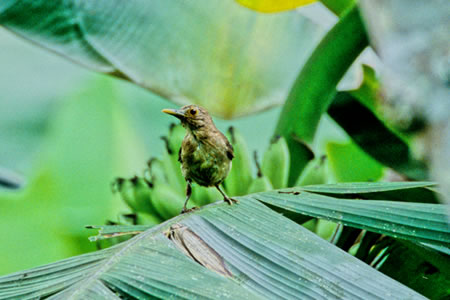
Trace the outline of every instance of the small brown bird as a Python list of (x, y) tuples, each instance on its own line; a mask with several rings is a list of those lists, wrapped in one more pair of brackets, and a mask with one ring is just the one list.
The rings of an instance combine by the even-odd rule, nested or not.
[(162, 112), (172, 115), (180, 119), (182, 126), (186, 129), (186, 133), (179, 151), (179, 160), (181, 164), (182, 173), (187, 183), (186, 198), (182, 213), (187, 211), (186, 206), (191, 195), (192, 191), (191, 183), (193, 181), (202, 186), (209, 187), (215, 186), (223, 196), (225, 201), (230, 204), (238, 201), (227, 196), (222, 190), (219, 185), (225, 180), (231, 168), (231, 162), (234, 156), (232, 146), (228, 140), (216, 127), (206, 109), (196, 105), (187, 105), (177, 109), (163, 109)]

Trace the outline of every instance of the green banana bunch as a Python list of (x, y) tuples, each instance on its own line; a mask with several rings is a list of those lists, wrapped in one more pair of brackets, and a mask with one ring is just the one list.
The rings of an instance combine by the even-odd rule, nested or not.
[(136, 220), (135, 224), (146, 225), (156, 225), (162, 222), (161, 218), (155, 216), (154, 214), (150, 214), (142, 212), (137, 212), (136, 215)]
[(135, 176), (131, 180), (134, 186), (134, 194), (135, 202), (137, 206), (135, 210), (139, 212), (145, 212), (151, 214), (157, 214), (152, 202), (152, 184), (147, 182), (142, 178)]
[(163, 162), (160, 159), (153, 157), (149, 159), (147, 163), (147, 167), (144, 171), (143, 176), (146, 181), (152, 185), (159, 184), (163, 184), (167, 183), (167, 179)]
[(214, 188), (208, 188), (197, 185), (193, 186), (191, 201), (197, 206), (201, 206), (209, 204), (219, 200), (223, 198), (221, 194)]
[[(178, 152), (185, 134), (185, 129), (180, 125), (171, 125), (168, 136), (163, 138), (166, 144), (166, 150), (162, 157), (150, 159), (142, 177), (134, 177), (130, 179), (118, 178), (114, 184), (115, 190), (132, 210), (137, 224), (155, 224), (179, 214), (183, 206), (185, 199), (186, 182), (182, 175), (178, 158)], [(227, 136), (233, 146), (235, 158), (233, 160), (232, 168), (224, 183), (225, 189), (228, 195), (233, 196), (272, 190), (274, 188), (282, 188), (287, 186), (289, 155), (284, 138), (277, 138), (270, 146), (264, 154), (262, 166), (259, 165), (255, 152), (254, 158), (257, 171), (256, 179), (252, 175), (251, 160), (245, 140), (238, 131), (231, 127), (227, 132)], [(201, 187), (195, 184), (190, 203), (194, 206), (201, 206), (223, 199), (217, 189)]]
[(112, 184), (112, 190), (113, 194), (118, 193), (120, 194), (121, 198), (133, 211), (137, 211), (137, 206), (135, 202), (134, 195), (134, 191), (132, 182), (128, 179), (122, 178), (119, 177), (114, 180)]
[(255, 150), (254, 155), (254, 159), (257, 170), (257, 178), (253, 179), (249, 187), (248, 192), (249, 194), (254, 193), (268, 191), (273, 189), (273, 187), (269, 179), (263, 174), (257, 158), (257, 153)]
[(231, 143), (233, 147), (234, 153), (234, 158), (232, 162), (232, 167), (230, 172), (224, 182), (224, 185), (227, 193), (231, 196), (238, 196), (247, 194), (248, 189), (252, 180), (250, 158), (248, 151), (247, 145), (244, 138), (237, 130), (232, 127), (230, 127), (227, 132), (227, 137)]
[(154, 184), (145, 180), (145, 179), (136, 176), (130, 179), (119, 178), (115, 180), (114, 189), (119, 193), (121, 197), (127, 204), (138, 216), (137, 224), (158, 223), (162, 221), (173, 217), (179, 214), (183, 206), (184, 199), (167, 184), (163, 182), (156, 180), (158, 184)]
[[(121, 215), (117, 224), (142, 224), (155, 225), (167, 219), (177, 216), (181, 212), (185, 199), (186, 182), (182, 175), (178, 157), (178, 153), (185, 135), (185, 129), (180, 125), (172, 125), (167, 136), (162, 138), (165, 142), (166, 150), (162, 156), (157, 158), (153, 157), (149, 161), (142, 177), (135, 176), (129, 179), (117, 178), (113, 185), (114, 189), (132, 210), (131, 214)], [(252, 174), (251, 157), (249, 153), (245, 139), (237, 130), (230, 127), (226, 134), (234, 149), (234, 157), (231, 170), (224, 182), (225, 191), (230, 196), (236, 196), (267, 191), (288, 187), (288, 177), (290, 165), (290, 156), (286, 141), (283, 137), (278, 137), (273, 140), (263, 155), (262, 162), (260, 166), (255, 150), (253, 158), (257, 169), (256, 178)], [(316, 158), (309, 162), (296, 182), (296, 186), (326, 183), (328, 173), (326, 157), (322, 156)], [(190, 202), (191, 206), (203, 206), (222, 199), (222, 195), (214, 188), (206, 188), (194, 184)], [(319, 233), (329, 229), (327, 224), (316, 220), (309, 220), (304, 226)]]
[[(166, 173), (166, 184), (173, 186), (175, 190), (180, 192), (184, 197), (185, 193), (186, 182), (182, 175), (180, 165), (178, 161), (178, 153), (185, 135), (185, 129), (180, 125), (171, 124), (166, 144), (167, 152), (169, 154), (164, 156), (162, 162), (164, 166), (164, 171), (170, 173)], [(205, 205), (221, 199), (220, 193), (214, 189), (197, 186), (194, 187), (191, 202), (197, 206)]]
[(271, 143), (269, 147), (264, 154), (261, 169), (263, 174), (267, 176), (275, 189), (287, 187), (288, 181), (290, 162), (290, 156), (288, 147), (286, 141), (283, 137), (276, 137)]
[(170, 149), (171, 149), (178, 159), (178, 151), (180, 148), (186, 132), (182, 125), (173, 123), (170, 125), (169, 132), (169, 141), (168, 139)]
[(164, 220), (169, 219), (175, 216), (179, 215), (183, 207), (184, 201), (184, 197), (175, 191), (173, 189), (170, 185), (166, 184), (155, 184), (152, 189), (152, 202), (157, 212)]
[(178, 192), (183, 196), (186, 184), (186, 183), (180, 169), (180, 164), (178, 160), (178, 152), (185, 134), (184, 128), (180, 125), (176, 125), (172, 124), (169, 131), (169, 135), (167, 137), (163, 136), (162, 138), (166, 144), (166, 153), (163, 154), (162, 162), (167, 180), (172, 187), (172, 189)]
[(156, 158), (152, 158), (147, 162), (148, 168), (144, 172), (144, 176), (151, 185), (151, 194), (152, 202), (157, 214), (161, 216), (163, 220), (167, 219), (179, 214), (183, 206), (183, 196), (173, 189), (169, 179), (174, 180), (174, 177), (170, 177), (166, 176), (164, 162)]
[(137, 212), (135, 213), (123, 214), (119, 215), (118, 220), (117, 222), (112, 221), (108, 221), (108, 225), (138, 225), (136, 224), (145, 225), (156, 225), (160, 223), (161, 219), (155, 217), (154, 215), (142, 212)]
[(131, 209), (135, 212), (146, 213), (154, 216), (156, 219), (161, 220), (160, 216), (153, 205), (151, 197), (152, 189), (150, 184), (142, 178), (136, 176), (130, 179), (117, 178), (113, 185), (113, 192), (119, 192), (121, 197)]
[(327, 182), (327, 170), (326, 157), (327, 156), (323, 155), (310, 161), (306, 166), (301, 175), (297, 181), (296, 186), (300, 186), (318, 184), (322, 184)]

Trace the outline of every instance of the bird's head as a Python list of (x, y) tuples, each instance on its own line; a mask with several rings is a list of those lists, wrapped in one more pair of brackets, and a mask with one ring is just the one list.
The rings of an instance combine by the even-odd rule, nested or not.
[(181, 122), (184, 127), (194, 131), (204, 127), (208, 127), (214, 124), (206, 109), (196, 105), (187, 105), (177, 109), (163, 109), (162, 112), (169, 114), (178, 118)]

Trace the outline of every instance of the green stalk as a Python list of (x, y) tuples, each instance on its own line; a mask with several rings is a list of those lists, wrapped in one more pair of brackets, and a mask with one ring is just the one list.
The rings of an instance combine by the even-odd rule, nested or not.
[[(289, 94), (279, 118), (275, 133), (285, 137), (291, 154), (291, 165), (289, 177), (289, 186), (294, 185), (298, 177), (308, 161), (312, 159), (310, 150), (304, 143), (312, 143), (321, 116), (326, 111), (336, 93), (336, 86), (351, 65), (368, 44), (366, 32), (356, 4), (351, 9), (347, 10), (335, 26), (327, 33), (312, 54), (298, 76)], [(299, 144), (299, 140), (305, 142)]]
[(357, 1), (358, 0), (320, 0), (320, 2), (339, 17), (343, 15), (346, 11), (354, 6)]

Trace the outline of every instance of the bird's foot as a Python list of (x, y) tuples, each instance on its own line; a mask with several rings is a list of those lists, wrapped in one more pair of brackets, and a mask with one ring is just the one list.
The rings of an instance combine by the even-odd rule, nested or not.
[(198, 209), (198, 207), (193, 207), (189, 209), (188, 209), (185, 207), (184, 207), (181, 212), (180, 214), (188, 213), (194, 211)]
[(230, 205), (232, 205), (234, 203), (238, 203), (238, 200), (228, 197), (225, 197), (224, 200), (226, 202)]

